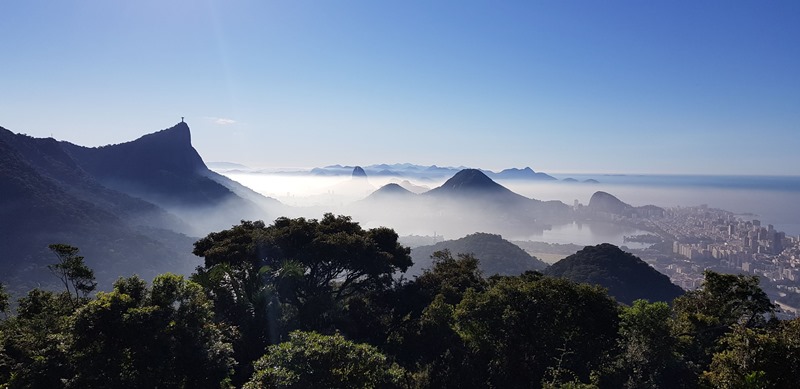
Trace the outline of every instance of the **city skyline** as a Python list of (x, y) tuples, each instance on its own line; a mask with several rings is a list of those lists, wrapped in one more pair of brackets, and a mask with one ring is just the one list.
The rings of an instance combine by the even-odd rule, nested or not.
[(206, 161), (231, 161), (257, 167), (310, 167), (334, 164), (416, 163), (496, 169), (527, 166), (549, 173), (618, 173), (799, 175), (795, 136), (800, 132), (800, 45), (800, 3), (785, 1), (758, 3), (721, 1), (703, 2), (513, 2), (500, 4), (476, 2), (399, 3), (349, 2), (143, 2), (129, 3), (83, 1), (51, 3), (33, 2), (0, 5), (0, 20), (10, 33), (0, 37), (0, 48), (6, 53), (1, 81), (0, 126), (16, 132), (92, 146), (126, 142), (185, 120), (191, 127), (194, 146)]

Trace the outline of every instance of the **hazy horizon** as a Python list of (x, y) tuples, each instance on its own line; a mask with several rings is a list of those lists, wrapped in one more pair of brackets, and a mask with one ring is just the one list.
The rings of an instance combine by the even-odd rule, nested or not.
[[(781, 180), (755, 180), (741, 182), (738, 187), (731, 187), (725, 176), (721, 182), (712, 182), (692, 180), (658, 182), (651, 179), (655, 176), (641, 175), (620, 176), (616, 175), (598, 183), (572, 183), (560, 181), (500, 180), (495, 181), (511, 190), (526, 197), (544, 201), (557, 200), (571, 206), (575, 200), (586, 206), (594, 192), (605, 191), (634, 206), (653, 205), (664, 207), (680, 207), (706, 205), (742, 215), (745, 220), (760, 219), (766, 224), (771, 224), (791, 235), (800, 235), (800, 207), (796, 200), (800, 190), (800, 177), (790, 177), (789, 184), (783, 184)], [(431, 189), (441, 185), (448, 177), (438, 180), (424, 182), (408, 177), (367, 177), (370, 188), (359, 186), (357, 190), (347, 191), (343, 185), (352, 181), (350, 176), (323, 177), (308, 175), (289, 175), (219, 171), (227, 176), (265, 196), (272, 197), (287, 205), (297, 208), (297, 212), (309, 217), (319, 217), (322, 212), (350, 212), (349, 206), (365, 198), (374, 191), (390, 182), (408, 180), (412, 183), (426, 186)], [(385, 225), (398, 228), (399, 232), (409, 234), (400, 226), (405, 224), (418, 228), (412, 220), (410, 224), (398, 216), (397, 221)], [(671, 175), (671, 179), (684, 176)]]
[(247, 168), (249, 173), (259, 172), (266, 174), (278, 173), (282, 174), (299, 173), (309, 173), (312, 169), (338, 165), (342, 166), (363, 167), (384, 164), (390, 165), (397, 164), (409, 164), (423, 166), (435, 166), (445, 168), (471, 168), (491, 171), (496, 173), (506, 169), (522, 169), (528, 167), (537, 172), (548, 174), (558, 179), (582, 177), (611, 177), (620, 176), (687, 177), (691, 176), (708, 177), (800, 177), (800, 172), (783, 174), (754, 174), (682, 172), (661, 173), (646, 171), (637, 172), (631, 171), (563, 170), (559, 169), (551, 170), (540, 170), (531, 165), (498, 166), (494, 167), (475, 166), (463, 163), (454, 165), (436, 164), (419, 164), (412, 161), (374, 161), (367, 163), (343, 163), (331, 161), (317, 165), (301, 165), (291, 166), (256, 164), (246, 164), (234, 161), (204, 161), (211, 170), (220, 171), (234, 170), (237, 168), (216, 168), (212, 165), (230, 163), (241, 165)]

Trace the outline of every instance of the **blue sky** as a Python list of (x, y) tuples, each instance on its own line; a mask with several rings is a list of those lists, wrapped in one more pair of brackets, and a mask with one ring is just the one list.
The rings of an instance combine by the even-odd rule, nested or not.
[(544, 172), (682, 173), (800, 175), (800, 2), (678, 1), (173, 1), (41, 1), (0, 2), (0, 51), (0, 127), (40, 137), (50, 136), (89, 146), (123, 142), (176, 124), (183, 115), (192, 128), (194, 145), (206, 161), (229, 161), (264, 167), (310, 167), (331, 164), (411, 163), (471, 166), (492, 169), (529, 166)]

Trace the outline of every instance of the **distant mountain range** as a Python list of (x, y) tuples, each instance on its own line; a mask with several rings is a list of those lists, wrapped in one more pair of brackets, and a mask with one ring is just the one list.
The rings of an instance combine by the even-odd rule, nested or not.
[[(240, 172), (277, 174), (284, 175), (305, 175), (331, 177), (351, 175), (354, 169), (362, 169), (368, 177), (390, 177), (412, 179), (423, 182), (432, 181), (439, 181), (451, 177), (458, 172), (470, 168), (463, 166), (455, 167), (425, 166), (408, 163), (386, 164), (377, 164), (365, 166), (335, 165), (314, 168), (310, 170), (300, 170), (276, 171), (251, 169), (244, 165), (227, 162), (216, 162), (209, 165), (213, 169), (225, 173), (235, 173)], [(504, 169), (498, 172), (482, 169), (478, 169), (491, 178), (497, 180), (521, 180), (544, 181), (559, 181), (554, 177), (542, 172), (537, 172), (529, 167), (521, 168), (515, 168)], [(584, 182), (598, 182), (594, 180), (587, 180)], [(573, 179), (564, 179), (568, 181), (577, 181)]]

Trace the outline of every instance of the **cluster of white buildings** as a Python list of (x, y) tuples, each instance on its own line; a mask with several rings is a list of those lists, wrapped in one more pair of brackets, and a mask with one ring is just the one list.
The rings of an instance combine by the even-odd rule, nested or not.
[(788, 237), (782, 232), (776, 231), (772, 225), (763, 228), (759, 220), (743, 220), (726, 211), (698, 207), (670, 210), (671, 214), (678, 216), (690, 216), (680, 229), (675, 230), (674, 226), (681, 223), (679, 218), (666, 225), (668, 232), (674, 233), (673, 253), (684, 257), (692, 261), (705, 260), (726, 268), (743, 272), (759, 274), (774, 281), (783, 280), (797, 281), (800, 277), (800, 267), (792, 257), (792, 250), (799, 251), (800, 238)]
[[(659, 270), (670, 276), (673, 282), (686, 289), (693, 289), (700, 286), (703, 279), (702, 272), (706, 269), (730, 273), (742, 273), (759, 275), (770, 282), (771, 290), (777, 290), (781, 293), (800, 293), (800, 237), (787, 236), (782, 232), (775, 230), (772, 225), (763, 226), (759, 220), (747, 220), (728, 211), (699, 206), (697, 207), (679, 207), (666, 210), (664, 217), (648, 219), (648, 223), (673, 239), (672, 248), (673, 258), (666, 255), (648, 260)], [(788, 306), (785, 309), (796, 309)]]

